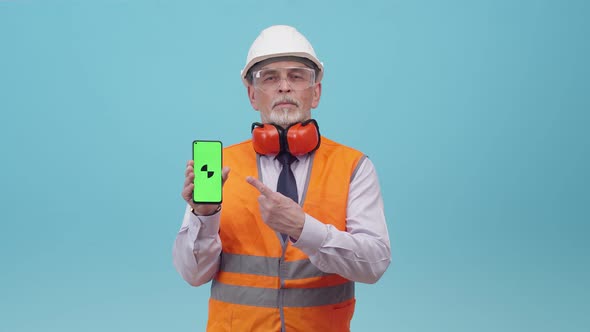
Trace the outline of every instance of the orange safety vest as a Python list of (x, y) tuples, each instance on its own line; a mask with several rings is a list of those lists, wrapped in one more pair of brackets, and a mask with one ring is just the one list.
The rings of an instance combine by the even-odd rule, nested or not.
[[(336, 274), (324, 273), (311, 263), (308, 256), (288, 241), (283, 245), (279, 234), (266, 225), (261, 218), (257, 199), (259, 192), (245, 181), (246, 176), (263, 176), (259, 172), (259, 162), (250, 140), (223, 149), (224, 165), (231, 167), (231, 174), (224, 186), (220, 230), (222, 249), (219, 270), (212, 283), (207, 331), (219, 331), (310, 332), (314, 331), (329, 332), (349, 331), (355, 303), (353, 282)], [(360, 152), (322, 137), (320, 147), (312, 154), (307, 183), (301, 200), (304, 211), (323, 223), (332, 225), (340, 230), (346, 230), (346, 213), (349, 185), (364, 155)]]

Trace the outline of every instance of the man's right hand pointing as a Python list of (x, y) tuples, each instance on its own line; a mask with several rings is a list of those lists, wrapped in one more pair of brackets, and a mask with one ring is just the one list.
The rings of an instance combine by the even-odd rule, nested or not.
[(256, 178), (250, 176), (245, 179), (249, 184), (256, 188), (261, 194), (258, 198), (260, 212), (262, 218), (267, 225), (274, 230), (281, 233), (286, 234), (296, 240), (300, 237), (305, 221), (305, 213), (301, 207), (291, 199), (278, 192), (273, 191)]

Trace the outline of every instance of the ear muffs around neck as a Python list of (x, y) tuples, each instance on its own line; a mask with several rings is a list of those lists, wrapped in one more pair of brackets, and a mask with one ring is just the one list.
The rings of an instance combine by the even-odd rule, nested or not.
[(314, 151), (320, 146), (321, 137), (317, 123), (314, 119), (310, 119), (303, 122), (293, 124), (285, 129), (274, 124), (253, 123), (251, 128), (253, 145), (256, 152), (263, 155), (274, 155), (285, 151), (290, 153), (295, 156), (300, 156)]

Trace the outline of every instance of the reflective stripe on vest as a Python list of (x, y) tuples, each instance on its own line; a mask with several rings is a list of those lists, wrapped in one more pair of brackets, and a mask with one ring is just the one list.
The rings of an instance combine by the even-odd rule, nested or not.
[(279, 307), (279, 293), (282, 292), (283, 300), (283, 306), (288, 307), (309, 307), (327, 305), (339, 303), (352, 299), (354, 296), (354, 282), (349, 282), (335, 286), (315, 288), (296, 288), (278, 289), (240, 286), (229, 285), (213, 280), (211, 291), (211, 298), (221, 301), (235, 304), (265, 307)]
[[(279, 277), (279, 270), (275, 267), (279, 266), (280, 258), (267, 257), (247, 255), (224, 253), (222, 252), (220, 267), (220, 271), (229, 272), (250, 274), (267, 276), (272, 277)], [(299, 279), (324, 276), (329, 274), (323, 272), (313, 265), (309, 259), (303, 259), (303, 260), (283, 262), (281, 267), (283, 272), (282, 278), (287, 279)]]

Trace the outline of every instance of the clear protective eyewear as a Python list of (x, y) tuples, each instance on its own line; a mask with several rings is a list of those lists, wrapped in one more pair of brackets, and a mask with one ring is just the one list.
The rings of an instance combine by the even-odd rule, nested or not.
[(283, 79), (286, 80), (291, 89), (298, 91), (307, 89), (315, 84), (315, 70), (305, 67), (285, 67), (283, 68), (275, 68), (263, 69), (253, 72), (252, 81), (253, 86), (256, 88), (266, 92), (278, 90)]

